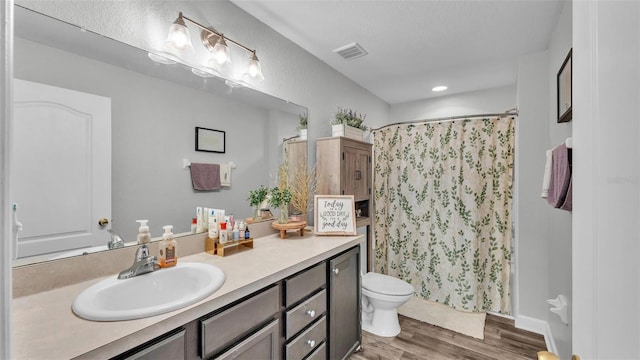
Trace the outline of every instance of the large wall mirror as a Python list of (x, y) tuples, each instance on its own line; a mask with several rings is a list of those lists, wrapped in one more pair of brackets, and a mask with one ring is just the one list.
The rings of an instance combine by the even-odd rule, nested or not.
[[(173, 225), (176, 235), (189, 233), (196, 206), (224, 209), (238, 218), (251, 217), (252, 211), (246, 199), (250, 190), (275, 185), (279, 165), (283, 159), (287, 139), (295, 139), (299, 115), (307, 112), (306, 108), (218, 78), (205, 78), (194, 75), (189, 67), (179, 64), (166, 65), (151, 61), (145, 51), (16, 5), (15, 10), (15, 50), (14, 73), (16, 80), (11, 185), (11, 199), (17, 203), (16, 214), (23, 227), (17, 240), (15, 266), (105, 248), (110, 238), (109, 228), (127, 242), (135, 241), (139, 218), (148, 220), (153, 238), (161, 235), (163, 225)], [(82, 104), (89, 102), (81, 99), (86, 95), (108, 103), (110, 125), (103, 129), (98, 126), (99, 117), (79, 112), (81, 126), (70, 126), (82, 140), (78, 149), (90, 149), (97, 140), (89, 133), (99, 128), (99, 138), (108, 140), (107, 156), (92, 161), (86, 151), (76, 151), (77, 156), (58, 162), (57, 148), (68, 145), (67, 134), (56, 134), (42, 118), (55, 117), (49, 112), (31, 114), (29, 109), (22, 97), (39, 93), (41, 84), (46, 91), (60, 89), (77, 93)], [(233, 164), (230, 186), (212, 191), (193, 191), (189, 168), (184, 167), (184, 160), (194, 163)], [(202, 152), (195, 149), (195, 127), (225, 131), (224, 152)], [(108, 188), (107, 213), (99, 213), (78, 202), (81, 197), (95, 201), (95, 180)], [(44, 226), (60, 232), (59, 238), (77, 239), (59, 249), (46, 243), (40, 229)], [(24, 114), (38, 117), (35, 128), (25, 129), (18, 123)], [(109, 219), (109, 224), (96, 230), (95, 226), (101, 217)], [(78, 240), (88, 233), (95, 235), (92, 244)]]

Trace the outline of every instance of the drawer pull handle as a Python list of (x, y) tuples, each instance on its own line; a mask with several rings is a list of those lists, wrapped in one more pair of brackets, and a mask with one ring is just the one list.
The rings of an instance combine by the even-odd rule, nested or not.
[(312, 318), (315, 317), (316, 314), (314, 310), (307, 310), (306, 313), (307, 314)]
[(312, 348), (315, 347), (316, 342), (313, 340), (307, 340), (307, 344)]
[(339, 269), (337, 268), (335, 268), (332, 270), (335, 275), (338, 275), (339, 273)]

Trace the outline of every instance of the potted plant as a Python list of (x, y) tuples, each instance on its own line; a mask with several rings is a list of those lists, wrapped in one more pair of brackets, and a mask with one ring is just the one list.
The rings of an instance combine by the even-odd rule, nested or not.
[(274, 187), (269, 192), (270, 197), (269, 202), (272, 206), (280, 208), (280, 215), (278, 223), (283, 224), (288, 223), (288, 206), (291, 200), (292, 196), (291, 192), (288, 188), (284, 188)]
[(261, 185), (258, 189), (250, 191), (247, 200), (249, 201), (250, 205), (254, 207), (254, 220), (257, 221), (261, 219), (260, 212), (260, 208), (262, 203), (266, 200), (270, 190), (263, 185)]
[(342, 136), (359, 140), (363, 140), (364, 132), (368, 130), (368, 127), (363, 124), (366, 117), (367, 116), (348, 108), (340, 108), (334, 113), (334, 117), (331, 121), (332, 129), (332, 136)]
[(298, 129), (299, 139), (302, 140), (307, 140), (307, 134), (308, 116), (305, 112), (304, 114), (299, 114), (299, 124), (297, 128)]

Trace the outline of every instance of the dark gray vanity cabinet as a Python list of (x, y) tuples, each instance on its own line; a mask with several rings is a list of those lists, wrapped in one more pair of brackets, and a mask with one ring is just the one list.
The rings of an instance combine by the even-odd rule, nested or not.
[(360, 248), (356, 247), (329, 260), (329, 271), (328, 275), (329, 297), (329, 355), (328, 359), (344, 359), (358, 349), (361, 343), (361, 298), (360, 255)]
[(359, 347), (361, 342), (360, 306), (360, 247), (354, 247), (262, 289), (248, 296), (198, 319), (194, 320), (175, 330), (117, 356), (116, 359), (201, 359), (300, 360), (345, 359)]

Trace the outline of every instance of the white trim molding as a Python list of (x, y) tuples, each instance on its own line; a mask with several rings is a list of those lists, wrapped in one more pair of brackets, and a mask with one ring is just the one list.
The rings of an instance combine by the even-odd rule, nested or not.
[(11, 358), (11, 312), (12, 290), (11, 264), (12, 244), (11, 217), (9, 193), (9, 178), (10, 120), (12, 116), (12, 97), (13, 61), (13, 18), (14, 0), (5, 0), (0, 10), (0, 17), (2, 26), (0, 26), (0, 64), (2, 71), (0, 78), (0, 108), (2, 112), (0, 119), (0, 167), (1, 171), (0, 184), (0, 275), (3, 285), (0, 291), (0, 358), (7, 359)]
[(518, 316), (515, 320), (515, 326), (516, 328), (532, 332), (543, 335), (545, 339), (545, 342), (547, 347), (547, 351), (554, 353), (558, 353), (555, 342), (551, 333), (550, 327), (548, 322), (541, 320), (525, 316)]

